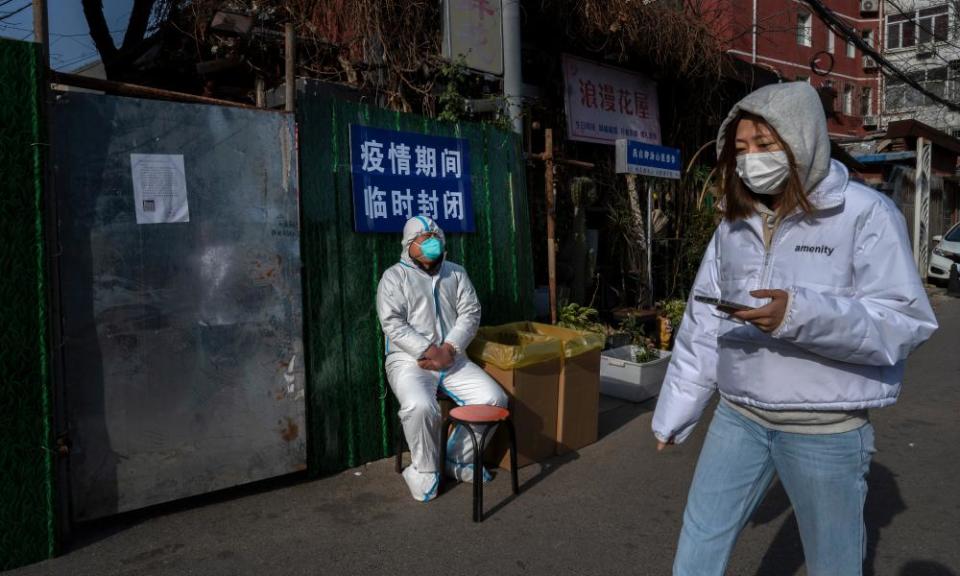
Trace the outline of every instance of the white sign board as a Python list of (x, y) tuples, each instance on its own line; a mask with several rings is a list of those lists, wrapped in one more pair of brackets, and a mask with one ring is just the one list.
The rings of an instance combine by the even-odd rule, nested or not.
[(189, 222), (189, 213), (183, 156), (179, 154), (130, 154), (136, 218), (137, 224), (151, 224)]
[(444, 56), (451, 60), (463, 57), (468, 68), (497, 75), (503, 75), (502, 24), (501, 0), (445, 0), (444, 40)]
[(651, 144), (660, 144), (661, 140), (656, 83), (638, 73), (593, 62), (565, 54), (563, 60), (565, 88), (565, 102), (568, 139), (597, 143), (614, 144), (616, 140), (625, 138)]

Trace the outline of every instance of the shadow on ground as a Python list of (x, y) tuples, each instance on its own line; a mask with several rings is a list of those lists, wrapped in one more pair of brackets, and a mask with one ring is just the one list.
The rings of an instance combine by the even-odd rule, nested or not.
[(157, 505), (95, 520), (78, 523), (72, 526), (69, 538), (65, 543), (61, 554), (79, 550), (153, 519), (191, 509), (199, 508), (276, 490), (310, 481), (306, 471), (255, 482)]
[(598, 440), (602, 439), (619, 429), (638, 417), (654, 410), (656, 406), (657, 396), (640, 403), (633, 403), (602, 395), (600, 399), (600, 410), (598, 426)]
[(937, 562), (917, 560), (912, 560), (904, 565), (899, 572), (899, 576), (956, 576), (956, 574), (947, 567)]
[[(788, 496), (779, 481), (775, 481), (762, 504), (758, 508), (751, 522), (755, 524), (766, 524), (775, 521), (789, 511), (763, 560), (755, 576), (780, 576), (797, 574), (804, 563), (803, 549), (797, 524)], [(906, 506), (901, 496), (894, 474), (886, 467), (875, 462), (871, 464), (868, 480), (868, 494), (865, 506), (865, 520), (867, 531), (867, 551), (864, 563), (864, 576), (874, 576), (876, 556), (882, 528), (890, 525), (896, 515), (906, 510)], [(940, 565), (924, 561), (912, 561), (901, 569), (900, 576), (917, 576), (922, 574), (941, 575), (952, 575), (950, 571), (943, 572), (929, 571)]]

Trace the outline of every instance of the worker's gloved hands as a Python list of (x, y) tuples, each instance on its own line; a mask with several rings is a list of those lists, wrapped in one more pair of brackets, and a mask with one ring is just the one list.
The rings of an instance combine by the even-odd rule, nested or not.
[(418, 365), (423, 369), (435, 371), (447, 370), (453, 364), (456, 354), (455, 350), (450, 343), (445, 343), (439, 347), (432, 345), (426, 350), (422, 358), (418, 360)]

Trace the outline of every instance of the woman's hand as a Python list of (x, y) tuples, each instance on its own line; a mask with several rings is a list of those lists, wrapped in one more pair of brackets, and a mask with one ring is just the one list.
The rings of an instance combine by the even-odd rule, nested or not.
[(730, 316), (752, 324), (764, 332), (769, 333), (777, 329), (782, 323), (787, 310), (787, 306), (789, 299), (789, 293), (783, 290), (777, 289), (773, 290), (756, 290), (749, 293), (756, 298), (771, 298), (770, 302), (762, 307), (744, 311), (733, 311)]

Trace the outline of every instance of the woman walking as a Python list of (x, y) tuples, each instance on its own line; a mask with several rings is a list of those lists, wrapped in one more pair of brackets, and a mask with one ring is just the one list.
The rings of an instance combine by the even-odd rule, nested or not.
[(749, 306), (749, 311), (717, 306), (690, 299), (652, 423), (659, 450), (687, 439), (716, 390), (721, 397), (701, 452), (687, 502), (673, 572), (677, 576), (722, 575), (738, 535), (777, 474), (794, 506), (809, 576), (861, 575), (865, 546), (863, 510), (867, 473), (874, 445), (868, 410), (896, 402), (907, 356), (938, 327), (914, 264), (902, 215), (888, 197), (850, 180), (845, 166), (831, 159), (826, 122), (819, 96), (809, 84), (798, 82), (763, 87), (737, 103), (721, 126), (717, 143), (723, 190), (723, 218), (705, 254), (692, 292)]

